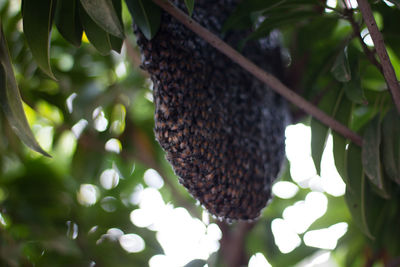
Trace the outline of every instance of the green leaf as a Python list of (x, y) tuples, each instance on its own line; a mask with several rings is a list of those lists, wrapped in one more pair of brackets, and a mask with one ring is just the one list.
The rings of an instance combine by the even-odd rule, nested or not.
[[(123, 43), (123, 39), (110, 35), (110, 41), (112, 49), (118, 53), (120, 53), (122, 48)], [(112, 0), (116, 13), (120, 21), (121, 25), (123, 25), (122, 16), (122, 5), (121, 0)]]
[(79, 17), (79, 13), (77, 0), (58, 0), (57, 3), (55, 18), (55, 23), (57, 28), (60, 33), (67, 41), (76, 46), (79, 47), (81, 44), (83, 30), (81, 22)]
[(123, 40), (119, 38), (112, 35), (109, 35), (110, 44), (112, 49), (113, 50), (118, 53), (121, 53), (121, 51), (123, 44)]
[[(346, 184), (348, 184), (347, 168), (346, 163), (347, 165), (347, 156), (346, 147), (348, 143), (348, 140), (340, 134), (332, 130), (333, 142), (333, 154), (334, 158), (335, 166), (338, 172)], [(345, 97), (343, 97), (338, 107), (336, 112), (335, 119), (342, 123), (342, 124), (347, 126), (350, 125), (351, 118), (354, 105)]]
[[(246, 1), (240, 1), (236, 8), (223, 24), (222, 31), (224, 33), (233, 28), (238, 28), (238, 25), (242, 25), (251, 26), (251, 21), (249, 18), (249, 14), (250, 14), (254, 11), (262, 9), (265, 5), (259, 1), (255, 0), (248, 0)], [(264, 1), (267, 2), (269, 1)]]
[(124, 34), (123, 27), (117, 14), (113, 4), (112, 0), (80, 0), (82, 5), (87, 13), (95, 23), (108, 33), (113, 35), (122, 39), (124, 38)]
[(125, 0), (128, 8), (132, 16), (134, 22), (139, 28), (147, 39), (149, 40), (153, 38), (157, 32), (160, 26), (161, 22), (161, 9), (155, 4), (150, 0)]
[(361, 156), (361, 152), (359, 147), (350, 142), (347, 153), (347, 160), (348, 184), (346, 187), (345, 197), (349, 210), (352, 215), (353, 220), (364, 234), (366, 234), (369, 238), (374, 239), (373, 235), (372, 235), (367, 222), (366, 209), (367, 211), (366, 202), (366, 180), (365, 175), (362, 168)]
[[(263, 34), (268, 31), (275, 26), (268, 27), (268, 24), (279, 22), (279, 17), (281, 17), (281, 25), (286, 25), (292, 21), (310, 16), (317, 15), (315, 11), (315, 2), (306, 0), (291, 1), (285, 0), (276, 1), (274, 0), (248, 0), (240, 2), (232, 13), (225, 22), (222, 28), (222, 33), (233, 28), (238, 29), (243, 29), (247, 27), (247, 30), (255, 22), (259, 22), (258, 18), (261, 16), (267, 18), (260, 26), (257, 31), (263, 31), (264, 33), (258, 32), (252, 38), (257, 38), (266, 34)], [(307, 12), (309, 15), (304, 16)], [(265, 21), (269, 20), (269, 22)]]
[(373, 118), (365, 128), (363, 145), (362, 148), (362, 162), (364, 170), (370, 181), (381, 191), (385, 191), (382, 171), (380, 157), (381, 132), (381, 128), (380, 113)]
[(362, 89), (360, 77), (359, 78), (358, 72), (352, 72), (355, 74), (350, 81), (344, 84), (344, 90), (348, 99), (355, 103), (361, 104), (365, 104), (368, 102), (367, 101), (364, 94), (364, 90)]
[[(320, 175), (321, 169), (321, 161), (323, 152), (325, 147), (329, 132), (329, 128), (324, 124), (314, 118), (312, 118), (310, 123), (312, 136), (311, 142), (311, 146), (312, 156), (318, 175)], [(334, 90), (330, 90), (324, 97), (319, 104), (319, 108), (328, 114), (334, 115), (336, 111), (336, 108), (340, 102), (342, 97), (343, 93), (342, 91)]]
[(351, 80), (351, 72), (349, 63), (348, 58), (347, 49), (347, 45), (345, 48), (340, 51), (331, 69), (331, 72), (336, 79), (341, 82), (347, 82)]
[(315, 119), (311, 119), (311, 129), (312, 137), (311, 142), (312, 156), (317, 173), (319, 176), (321, 173), (321, 162), (322, 156), (326, 143), (327, 137), (329, 132), (329, 128), (326, 125)]
[(400, 9), (400, 0), (387, 0), (392, 3), (396, 6), (396, 7)]
[(24, 0), (22, 3), (23, 29), (28, 45), (37, 64), (47, 75), (53, 79), (55, 79), (54, 75), (52, 72), (50, 64), (50, 40), (53, 17), (53, 15), (55, 8), (55, 0), (49, 0), (37, 1), (31, 0)]
[(183, 266), (186, 267), (203, 267), (206, 263), (207, 265), (207, 261), (200, 259), (196, 259), (191, 261), (185, 265)]
[(390, 110), (386, 115), (382, 123), (382, 160), (384, 168), (388, 177), (400, 185), (400, 118), (396, 110)]
[(80, 7), (79, 12), (83, 27), (87, 37), (91, 44), (103, 55), (108, 55), (110, 52), (112, 48), (109, 34), (106, 32), (95, 23), (88, 15), (82, 7)]
[(1, 29), (0, 42), (0, 100), (3, 111), (13, 130), (26, 145), (32, 149), (46, 156), (50, 157), (50, 155), (45, 152), (36, 141), (28, 123), (23, 109), (22, 102), (17, 83), (15, 79), (7, 45), (1, 24), (0, 24)]
[(365, 96), (364, 91), (361, 85), (360, 75), (359, 58), (363, 56), (359, 50), (353, 46), (348, 46), (348, 59), (350, 68), (352, 75), (351, 80), (344, 84), (344, 90), (348, 99), (355, 103), (362, 104), (368, 104)]
[(185, 0), (185, 4), (188, 10), (189, 16), (192, 16), (194, 8), (194, 0)]
[(303, 20), (312, 18), (317, 17), (317, 12), (309, 10), (305, 9), (294, 10), (290, 10), (279, 14), (275, 13), (274, 15), (269, 16), (258, 26), (256, 30), (247, 37), (241, 41), (239, 45), (240, 49), (239, 50), (243, 48), (247, 41), (267, 36), (271, 31), (277, 28), (294, 24), (292, 23), (297, 23)]

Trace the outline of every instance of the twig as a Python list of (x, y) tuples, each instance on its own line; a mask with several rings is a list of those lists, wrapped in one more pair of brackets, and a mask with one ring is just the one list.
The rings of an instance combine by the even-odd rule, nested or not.
[(238, 267), (246, 265), (249, 259), (246, 250), (245, 243), (245, 239), (257, 222), (239, 222), (233, 227), (224, 222), (219, 221), (215, 223), (217, 223), (221, 230), (223, 235), (220, 241), (221, 251), (222, 258), (225, 265), (231, 267)]
[(296, 93), (291, 90), (276, 78), (272, 75), (266, 72), (247, 59), (215, 35), (206, 29), (189, 17), (183, 12), (168, 1), (164, 0), (153, 0), (154, 2), (180, 22), (225, 55), (252, 74), (261, 81), (268, 85), (272, 89), (303, 110), (345, 137), (349, 139), (356, 144), (360, 146), (362, 145), (362, 138), (354, 132), (333, 118), (328, 115)]
[(345, 15), (348, 21), (349, 21), (352, 26), (354, 35), (355, 36), (359, 39), (360, 43), (365, 54), (370, 62), (377, 67), (379, 71), (383, 74), (383, 70), (382, 66), (378, 61), (375, 56), (374, 52), (369, 49), (365, 43), (362, 36), (361, 35), (360, 27), (358, 23), (354, 20), (353, 14), (353, 10), (352, 9), (348, 9), (345, 11), (349, 13)]
[(375, 20), (370, 6), (367, 0), (357, 0), (362, 15), (370, 34), (383, 68), (383, 74), (387, 83), (395, 104), (398, 112), (400, 113), (400, 86), (395, 73), (394, 69), (387, 52), (383, 38), (378, 28)]
[(400, 257), (396, 258), (394, 258), (388, 262), (385, 266), (386, 267), (393, 267), (400, 266)]
[(135, 49), (130, 39), (128, 38), (127, 37), (124, 41), (125, 46), (129, 61), (130, 61), (133, 67), (138, 68), (138, 69), (143, 76), (148, 77), (148, 73), (144, 71), (140, 68), (141, 62), (140, 56), (136, 50)]

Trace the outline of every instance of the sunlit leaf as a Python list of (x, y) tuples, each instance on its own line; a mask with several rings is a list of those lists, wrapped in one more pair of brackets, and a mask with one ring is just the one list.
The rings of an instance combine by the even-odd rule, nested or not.
[(58, 0), (57, 5), (55, 17), (55, 23), (59, 32), (67, 41), (76, 46), (79, 47), (81, 43), (83, 30), (81, 22), (79, 17), (79, 13), (77, 0)]
[(120, 104), (116, 104), (113, 109), (111, 119), (112, 117), (111, 131), (115, 134), (119, 135), (119, 134), (123, 133), (124, 129), (125, 129), (125, 125), (126, 109), (124, 105)]
[(359, 147), (352, 143), (349, 144), (347, 155), (347, 161), (348, 183), (346, 187), (346, 191), (345, 196), (346, 200), (349, 210), (352, 215), (353, 220), (364, 234), (366, 234), (369, 238), (374, 239), (367, 222), (366, 210), (369, 208), (366, 205), (366, 185), (367, 181), (364, 173), (362, 168), (361, 155), (361, 151)]
[(161, 21), (161, 9), (155, 4), (151, 1), (147, 0), (125, 0), (125, 1), (132, 16), (134, 22), (139, 28), (147, 39), (152, 39), (155, 35), (160, 27)]
[(386, 0), (392, 3), (398, 8), (400, 9), (400, 0)]
[(400, 185), (400, 118), (396, 110), (392, 110), (388, 112), (383, 120), (382, 127), (382, 161), (386, 172), (390, 179), (391, 179)]
[(113, 35), (122, 39), (124, 38), (124, 34), (123, 27), (121, 23), (118, 15), (113, 5), (112, 0), (80, 0), (82, 5), (87, 13), (95, 23), (108, 33)]
[(336, 79), (341, 82), (347, 82), (351, 80), (351, 72), (349, 62), (348, 60), (347, 47), (346, 47), (340, 51), (331, 69), (331, 72)]
[(388, 46), (386, 46), (387, 52), (388, 52), (389, 58), (392, 64), (395, 71), (396, 76), (399, 77), (400, 75), (400, 59), (392, 48)]
[(364, 135), (364, 140), (362, 148), (362, 162), (365, 173), (373, 184), (383, 191), (385, 191), (380, 158), (381, 131), (380, 113), (370, 121), (365, 130)]
[(80, 16), (85, 33), (88, 39), (93, 46), (103, 55), (108, 55), (112, 48), (111, 46), (110, 37), (108, 33), (106, 32), (95, 23), (88, 15), (83, 8), (80, 8), (79, 11)]
[(185, 0), (185, 3), (186, 7), (188, 10), (189, 15), (192, 16), (194, 7), (194, 0)]
[(35, 139), (28, 123), (23, 109), (22, 102), (18, 87), (15, 79), (7, 45), (4, 34), (1, 28), (0, 43), (0, 100), (3, 111), (13, 130), (26, 145), (32, 149), (46, 156), (49, 156), (40, 146)]
[(55, 10), (55, 0), (49, 0), (38, 1), (30, 0), (25, 0), (22, 2), (23, 8), (22, 7), (23, 25), (23, 30), (29, 47), (35, 60), (40, 68), (51, 78), (55, 79), (54, 75), (52, 72), (50, 64), (50, 40), (53, 18), (53, 14)]

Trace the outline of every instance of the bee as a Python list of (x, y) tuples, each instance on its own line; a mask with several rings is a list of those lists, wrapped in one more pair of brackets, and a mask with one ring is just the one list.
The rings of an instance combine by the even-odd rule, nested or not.
[[(134, 27), (143, 60), (143, 68), (149, 73), (153, 83), (154, 102), (156, 107), (154, 132), (159, 143), (166, 152), (166, 157), (173, 167), (181, 184), (212, 214), (218, 218), (226, 220), (249, 220), (256, 219), (271, 196), (271, 183), (278, 175), (284, 156), (284, 132), (288, 110), (284, 101), (276, 101), (278, 96), (244, 70), (173, 19), (164, 12), (158, 33), (148, 41), (136, 26)], [(213, 32), (220, 33), (224, 22), (235, 8), (239, 0), (216, 0), (211, 2), (207, 1), (198, 1), (193, 18)], [(263, 48), (258, 41), (249, 41), (241, 52), (262, 68), (272, 70), (282, 70), (280, 61), (274, 60), (280, 56), (275, 54), (279, 49), (279, 43), (271, 39), (271, 47)], [(249, 33), (232, 31), (224, 36), (225, 40), (234, 47)], [(183, 1), (171, 0), (180, 7), (185, 8)], [(278, 45), (273, 47), (272, 42)]]

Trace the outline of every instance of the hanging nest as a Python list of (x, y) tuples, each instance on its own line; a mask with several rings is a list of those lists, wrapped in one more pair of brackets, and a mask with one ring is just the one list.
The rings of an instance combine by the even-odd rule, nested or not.
[[(257, 218), (271, 196), (271, 186), (280, 171), (284, 155), (284, 134), (288, 111), (284, 100), (265, 85), (197, 36), (165, 12), (162, 16), (161, 28), (152, 40), (148, 41), (135, 25), (135, 31), (142, 56), (142, 66), (149, 74), (154, 84), (155, 122), (155, 136), (164, 150), (180, 181), (197, 200), (212, 214), (221, 219), (232, 220), (247, 220)], [(249, 59), (264, 69), (279, 77), (283, 76), (279, 38), (276, 32), (259, 41), (248, 42), (242, 52)], [(193, 19), (214, 33), (220, 35), (222, 25), (238, 3), (234, 0), (197, 0), (193, 15)], [(227, 32), (223, 39), (235, 48), (249, 32)], [(184, 9), (182, 1), (174, 1), (176, 5)]]

